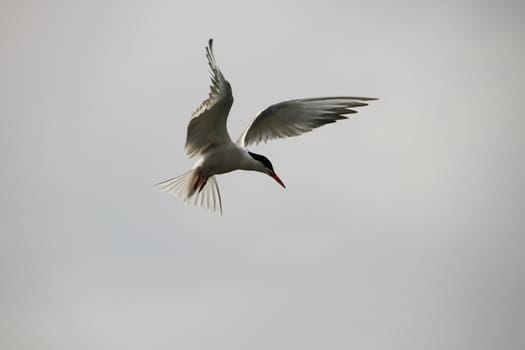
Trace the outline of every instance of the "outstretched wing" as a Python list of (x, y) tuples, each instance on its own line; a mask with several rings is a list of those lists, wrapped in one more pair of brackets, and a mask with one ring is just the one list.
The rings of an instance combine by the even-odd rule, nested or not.
[(233, 99), (231, 87), (229, 83), (224, 77), (216, 63), (213, 52), (213, 40), (210, 38), (206, 51), (206, 56), (208, 60), (212, 82), (208, 99), (205, 100), (193, 114), (188, 126), (185, 148), (186, 154), (189, 158), (205, 153), (207, 149), (216, 145), (232, 142), (230, 137), (227, 131), (226, 122), (230, 109), (233, 103)]
[(347, 119), (346, 114), (358, 113), (352, 108), (367, 106), (364, 101), (376, 100), (375, 98), (359, 97), (325, 97), (321, 98), (314, 98), (291, 100), (275, 104), (267, 108), (258, 114), (251, 123), (245, 130), (237, 141), (238, 146), (246, 147), (251, 144), (257, 144), (262, 141), (266, 142), (273, 139), (297, 136), (329, 123), (333, 123), (338, 120), (343, 119)]

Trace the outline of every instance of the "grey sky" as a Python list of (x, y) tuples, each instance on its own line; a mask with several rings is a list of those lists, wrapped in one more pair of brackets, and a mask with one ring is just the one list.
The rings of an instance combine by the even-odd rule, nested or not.
[[(0, 181), (0, 349), (524, 349), (525, 285), (524, 231), (525, 185), (523, 95), (525, 88), (524, 4), (518, 1), (435, 1), (431, 2), (265, 1), (254, 5), (239, 1), (1, 1), (0, 6)], [(204, 47), (213, 36), (217, 61), (232, 86), (235, 99), (228, 127), (235, 138), (259, 110), (284, 99), (332, 95), (361, 95), (381, 98), (350, 119), (311, 133), (251, 149), (268, 156), (288, 188), (284, 190), (269, 178), (257, 173), (233, 173), (218, 178), (223, 200), (224, 217), (186, 205), (150, 185), (184, 172), (194, 164), (182, 155), (186, 128), (191, 113), (207, 95), (209, 82)]]

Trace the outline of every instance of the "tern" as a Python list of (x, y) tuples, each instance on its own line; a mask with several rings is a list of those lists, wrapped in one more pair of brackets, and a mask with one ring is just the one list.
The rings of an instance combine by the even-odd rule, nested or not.
[(232, 88), (217, 65), (213, 51), (213, 39), (209, 39), (206, 52), (211, 78), (210, 94), (192, 115), (187, 130), (185, 149), (186, 157), (200, 157), (191, 170), (177, 177), (158, 183), (162, 191), (181, 197), (184, 202), (222, 213), (221, 197), (215, 175), (227, 173), (237, 170), (256, 171), (270, 176), (285, 189), (283, 181), (277, 175), (270, 160), (265, 156), (246, 150), (247, 146), (274, 139), (297, 136), (329, 123), (348, 118), (347, 114), (357, 113), (353, 108), (367, 106), (367, 102), (377, 98), (336, 96), (298, 99), (281, 102), (270, 106), (259, 113), (255, 117), (237, 140), (233, 142), (227, 130), (226, 122), (233, 103)]

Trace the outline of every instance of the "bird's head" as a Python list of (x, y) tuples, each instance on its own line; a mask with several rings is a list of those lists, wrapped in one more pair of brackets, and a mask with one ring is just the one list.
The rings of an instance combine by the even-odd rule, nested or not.
[(248, 152), (251, 157), (256, 161), (257, 161), (257, 166), (255, 170), (266, 174), (270, 176), (284, 188), (286, 188), (286, 187), (279, 177), (278, 177), (273, 168), (272, 164), (269, 159), (262, 155), (251, 152)]

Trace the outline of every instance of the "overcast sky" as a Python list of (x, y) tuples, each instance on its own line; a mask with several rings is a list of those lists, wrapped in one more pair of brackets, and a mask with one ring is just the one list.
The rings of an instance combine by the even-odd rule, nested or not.
[[(525, 83), (525, 7), (522, 1), (260, 1), (255, 4), (241, 1), (33, 1), (0, 1), (0, 349), (29, 349), (525, 349), (525, 296), (525, 120), (523, 110)], [(188, 206), (151, 185), (187, 171), (194, 163), (182, 154), (189, 116), (208, 95), (209, 79), (204, 47), (210, 37), (214, 38), (216, 60), (233, 88), (235, 101), (228, 124), (234, 139), (257, 112), (273, 103), (292, 98), (353, 94), (381, 98), (349, 119), (302, 136), (250, 148), (270, 158), (286, 189), (262, 174), (240, 172), (218, 176), (225, 216)]]

